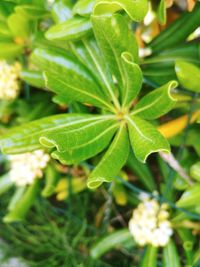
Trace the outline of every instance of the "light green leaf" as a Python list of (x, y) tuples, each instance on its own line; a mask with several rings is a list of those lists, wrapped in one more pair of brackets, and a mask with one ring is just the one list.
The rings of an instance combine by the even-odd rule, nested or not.
[(197, 183), (190, 187), (189, 188), (189, 189), (185, 191), (181, 197), (177, 202), (176, 205), (179, 207), (191, 207), (198, 204), (200, 201), (200, 183)]
[(89, 103), (100, 107), (104, 107), (111, 108), (100, 88), (95, 78), (89, 70), (71, 54), (64, 50), (40, 49), (36, 49), (32, 56), (33, 61), (40, 69), (45, 71), (45, 75), (46, 83), (47, 87), (57, 94), (61, 94), (64, 98), (64, 100), (69, 102), (73, 101), (77, 101), (85, 103)]
[(138, 49), (136, 40), (133, 34), (129, 28), (126, 20), (121, 14), (115, 14), (109, 17), (105, 16), (92, 16), (92, 21), (93, 27), (97, 42), (103, 54), (104, 58), (108, 65), (112, 74), (113, 74), (119, 83), (121, 88), (124, 83), (124, 76), (122, 63), (121, 56), (123, 52), (128, 52), (135, 62), (139, 61), (138, 60)]
[(13, 36), (18, 37), (22, 37), (20, 38), (26, 39), (30, 36), (31, 30), (30, 24), (28, 20), (23, 16), (22, 15), (17, 13), (12, 13), (14, 14), (10, 15), (7, 21), (9, 28), (13, 35)]
[(93, 0), (80, 0), (74, 5), (73, 12), (74, 14), (78, 14), (82, 16), (89, 16), (92, 12), (94, 4), (95, 1)]
[(198, 161), (198, 162), (192, 165), (190, 169), (190, 176), (194, 179), (200, 182), (200, 161)]
[(25, 81), (29, 84), (37, 88), (45, 88), (45, 83), (44, 78), (41, 72), (39, 71), (26, 70), (24, 69), (25, 70), (21, 71), (20, 75), (21, 79)]
[(0, 177), (0, 195), (4, 194), (6, 192), (14, 185), (13, 181), (11, 181), (9, 174), (10, 173), (7, 173)]
[(100, 116), (92, 116), (88, 118), (82, 118), (79, 120), (73, 121), (66, 125), (60, 126), (58, 132), (58, 127), (54, 130), (47, 131), (45, 134), (40, 137), (40, 143), (45, 146), (50, 148), (54, 147), (61, 152), (67, 150), (71, 150), (76, 149), (80, 146), (84, 144), (86, 145), (93, 139), (108, 128), (111, 125), (115, 124), (116, 120), (113, 119), (108, 115), (103, 116), (99, 115)]
[(98, 187), (99, 186), (104, 182), (110, 182), (115, 179), (115, 177), (126, 162), (127, 159), (129, 154), (129, 142), (126, 127), (124, 124), (122, 124), (112, 143), (107, 151), (99, 163), (92, 172), (89, 177), (88, 180), (87, 184), (89, 188), (93, 189)]
[(133, 62), (133, 59), (131, 54), (127, 52), (123, 52), (121, 56), (124, 70), (124, 80), (125, 84), (124, 85), (124, 89), (122, 92), (122, 105), (125, 106), (125, 107), (130, 105), (131, 103), (136, 97), (140, 91), (142, 84), (143, 79), (142, 72), (139, 66)]
[(179, 255), (176, 248), (175, 244), (173, 240), (170, 240), (166, 246), (164, 247), (163, 252), (163, 267), (169, 267), (173, 262), (173, 267), (181, 267), (180, 261), (179, 259)]
[(96, 15), (105, 15), (105, 14), (109, 15), (122, 9), (130, 16), (132, 20), (137, 21), (141, 21), (145, 16), (148, 10), (148, 1), (146, 0), (97, 0), (93, 10), (93, 13)]
[(166, 10), (165, 1), (167, 0), (160, 0), (160, 2), (158, 6), (157, 13), (158, 20), (161, 24), (165, 24), (166, 22)]
[(36, 197), (39, 192), (39, 183), (40, 183), (39, 179), (36, 179), (34, 183), (30, 186), (27, 189), (20, 199), (12, 209), (3, 219), (3, 220), (5, 223), (9, 223), (16, 222), (24, 220), (26, 215), (28, 211), (32, 205)]
[(123, 230), (118, 230), (111, 233), (102, 238), (94, 244), (90, 250), (90, 255), (95, 259), (99, 258), (104, 254), (111, 250), (120, 246), (120, 247), (127, 243), (131, 243), (132, 241), (132, 245), (135, 246), (135, 244), (133, 238), (130, 233), (128, 229), (121, 229)]
[(157, 259), (158, 249), (157, 247), (149, 246), (151, 245), (147, 246), (144, 256), (142, 259), (142, 261), (140, 267), (156, 267), (157, 265)]
[[(105, 95), (109, 98), (111, 97), (112, 99), (115, 98), (115, 87), (113, 83), (112, 76), (106, 63), (103, 59), (102, 56), (101, 52), (97, 46), (96, 42), (92, 38), (88, 39), (87, 37), (87, 41), (85, 38), (83, 42), (82, 55), (82, 57), (84, 52), (85, 57), (84, 57), (88, 65), (90, 61), (91, 63), (90, 68), (91, 70), (97, 78)], [(83, 49), (85, 49), (85, 54)]]
[(45, 37), (49, 40), (54, 40), (52, 41), (61, 40), (67, 40), (65, 41), (73, 40), (77, 40), (82, 38), (87, 35), (91, 32), (92, 26), (90, 21), (88, 18), (78, 17), (74, 17), (72, 18), (67, 20), (67, 21), (57, 24), (53, 26), (46, 32)]
[(11, 58), (16, 56), (22, 53), (23, 49), (23, 45), (18, 45), (14, 43), (10, 42), (0, 42), (0, 59)]
[(153, 125), (147, 122), (139, 117), (135, 116), (126, 116), (128, 123), (129, 134), (132, 147), (135, 155), (137, 159), (143, 162), (145, 162), (147, 158), (150, 154), (155, 152), (162, 151), (169, 152), (170, 148), (168, 143), (166, 139), (159, 133)]
[(114, 134), (119, 126), (118, 123), (108, 127), (107, 129), (97, 135), (97, 136), (93, 138), (88, 142), (81, 145), (76, 149), (65, 151), (63, 152), (55, 151), (50, 155), (54, 158), (60, 161), (61, 163), (66, 164), (70, 164), (79, 163), (84, 160), (88, 159), (96, 155), (102, 151), (107, 147), (111, 140)]
[(54, 3), (52, 9), (52, 13), (53, 19), (54, 19), (56, 23), (64, 22), (69, 19), (72, 18), (73, 14), (72, 13), (72, 8), (73, 6), (71, 0), (67, 0), (63, 1), (64, 0), (59, 0)]
[(134, 115), (137, 114), (142, 118), (150, 120), (155, 119), (165, 114), (172, 109), (176, 101), (171, 94), (171, 90), (172, 90), (177, 87), (177, 82), (175, 81), (171, 81), (157, 89), (154, 90), (142, 98), (135, 106), (134, 111), (130, 114)]
[(200, 68), (190, 63), (183, 61), (177, 61), (175, 65), (175, 68), (176, 74), (181, 85), (186, 89), (196, 92), (200, 92)]
[(44, 118), (25, 124), (21, 126), (10, 129), (7, 133), (0, 137), (0, 144), (1, 148), (4, 153), (11, 154), (24, 153), (28, 151), (32, 151), (41, 148), (41, 144), (39, 142), (39, 137), (47, 130), (52, 130), (68, 124), (68, 123), (72, 121), (79, 120), (83, 118), (91, 117), (91, 115), (82, 114), (59, 114), (61, 115), (56, 115)]
[(31, 19), (36, 19), (43, 18), (49, 15), (50, 14), (46, 11), (48, 10), (43, 9), (40, 7), (35, 6), (31, 5), (19, 5), (15, 7), (15, 12), (20, 15), (26, 18), (26, 20)]

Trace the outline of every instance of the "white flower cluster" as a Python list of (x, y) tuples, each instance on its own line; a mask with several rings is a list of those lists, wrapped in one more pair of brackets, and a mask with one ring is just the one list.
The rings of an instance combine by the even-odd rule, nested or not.
[(21, 65), (17, 62), (16, 61), (13, 65), (9, 65), (5, 60), (1, 60), (3, 61), (0, 61), (0, 99), (8, 100), (12, 100), (16, 98), (19, 92), (20, 87), (19, 86), (19, 80), (18, 82)]
[(150, 198), (147, 194), (142, 194), (141, 198), (142, 202), (138, 206), (133, 212), (133, 216), (129, 222), (129, 229), (135, 240), (139, 245), (143, 246), (149, 244), (155, 246), (155, 247), (164, 246), (167, 244), (173, 232), (170, 221), (167, 219), (169, 218), (168, 205), (166, 204), (159, 204), (157, 200)]
[(10, 156), (11, 169), (10, 172), (10, 179), (18, 186), (23, 186), (32, 184), (36, 178), (41, 178), (43, 174), (42, 170), (45, 168), (50, 158), (48, 154), (44, 153), (44, 151), (42, 150), (36, 150), (35, 152), (29, 153), (13, 155)]

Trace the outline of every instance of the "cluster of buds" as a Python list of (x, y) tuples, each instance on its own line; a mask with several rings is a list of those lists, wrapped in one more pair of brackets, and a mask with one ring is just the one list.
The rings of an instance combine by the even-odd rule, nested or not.
[(10, 178), (16, 185), (17, 186), (23, 186), (32, 184), (36, 178), (42, 178), (43, 174), (42, 170), (46, 167), (48, 162), (50, 159), (49, 155), (43, 152), (45, 151), (42, 150), (36, 150), (35, 152), (15, 155), (10, 156), (10, 163), (11, 167), (10, 174)]
[(19, 63), (17, 62), (16, 61), (13, 65), (9, 65), (5, 60), (1, 60), (3, 61), (0, 61), (0, 99), (8, 100), (12, 100), (16, 98), (19, 92), (20, 87), (18, 79), (19, 79), (19, 75), (21, 67)]
[(162, 246), (161, 247), (165, 246), (168, 242), (173, 232), (170, 221), (167, 219), (169, 218), (168, 205), (166, 204), (161, 204), (155, 199), (150, 198), (147, 194), (141, 194), (140, 198), (142, 201), (138, 206), (133, 212), (133, 216), (129, 222), (129, 229), (132, 235), (137, 243), (142, 246), (150, 244), (156, 247)]

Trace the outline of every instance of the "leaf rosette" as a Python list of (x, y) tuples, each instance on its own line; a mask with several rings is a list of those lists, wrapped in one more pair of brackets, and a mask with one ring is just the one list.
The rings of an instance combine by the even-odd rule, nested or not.
[[(138, 49), (136, 40), (128, 24), (127, 20), (123, 15), (115, 12), (122, 9), (133, 19), (137, 21), (143, 18), (147, 10), (146, 1), (132, 1), (97, 1), (90, 19), (95, 38), (90, 36), (69, 44), (70, 48), (68, 51), (60, 48), (36, 48), (32, 55), (32, 60), (43, 73), (46, 87), (56, 94), (56, 99), (67, 104), (77, 102), (95, 107), (96, 114), (78, 114), (72, 113), (56, 115), (38, 120), (8, 131), (0, 140), (1, 147), (4, 153), (22, 153), (43, 147), (50, 149), (52, 157), (64, 164), (72, 164), (81, 162), (102, 153), (101, 159), (88, 178), (88, 187), (95, 188), (99, 186), (104, 182), (111, 182), (116, 176), (127, 161), (131, 148), (139, 161), (144, 162), (151, 153), (162, 151), (169, 152), (170, 148), (168, 142), (149, 121), (159, 118), (173, 108), (175, 101), (170, 93), (177, 85), (177, 81), (171, 81), (147, 94), (138, 100), (139, 93), (142, 87), (143, 77), (138, 61)], [(51, 39), (69, 40), (70, 30), (63, 32), (60, 36), (55, 27), (45, 34)], [(130, 4), (131, 2), (137, 3), (136, 14)]]

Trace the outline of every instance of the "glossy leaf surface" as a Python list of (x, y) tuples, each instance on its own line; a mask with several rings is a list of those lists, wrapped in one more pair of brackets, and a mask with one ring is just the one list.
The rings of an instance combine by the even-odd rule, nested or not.
[(98, 187), (99, 186), (104, 182), (110, 182), (115, 179), (115, 177), (119, 172), (125, 163), (128, 157), (129, 153), (129, 142), (127, 133), (125, 125), (122, 125), (120, 128), (113, 141), (109, 148), (98, 164), (92, 172), (89, 177), (87, 183), (88, 187), (93, 189)]
[(135, 116), (132, 116), (127, 118), (128, 122), (128, 125), (130, 140), (134, 153), (138, 160), (145, 162), (148, 156), (152, 153), (160, 151), (164, 151), (169, 152), (170, 147), (168, 143), (164, 137), (158, 132), (154, 126), (139, 117)]

